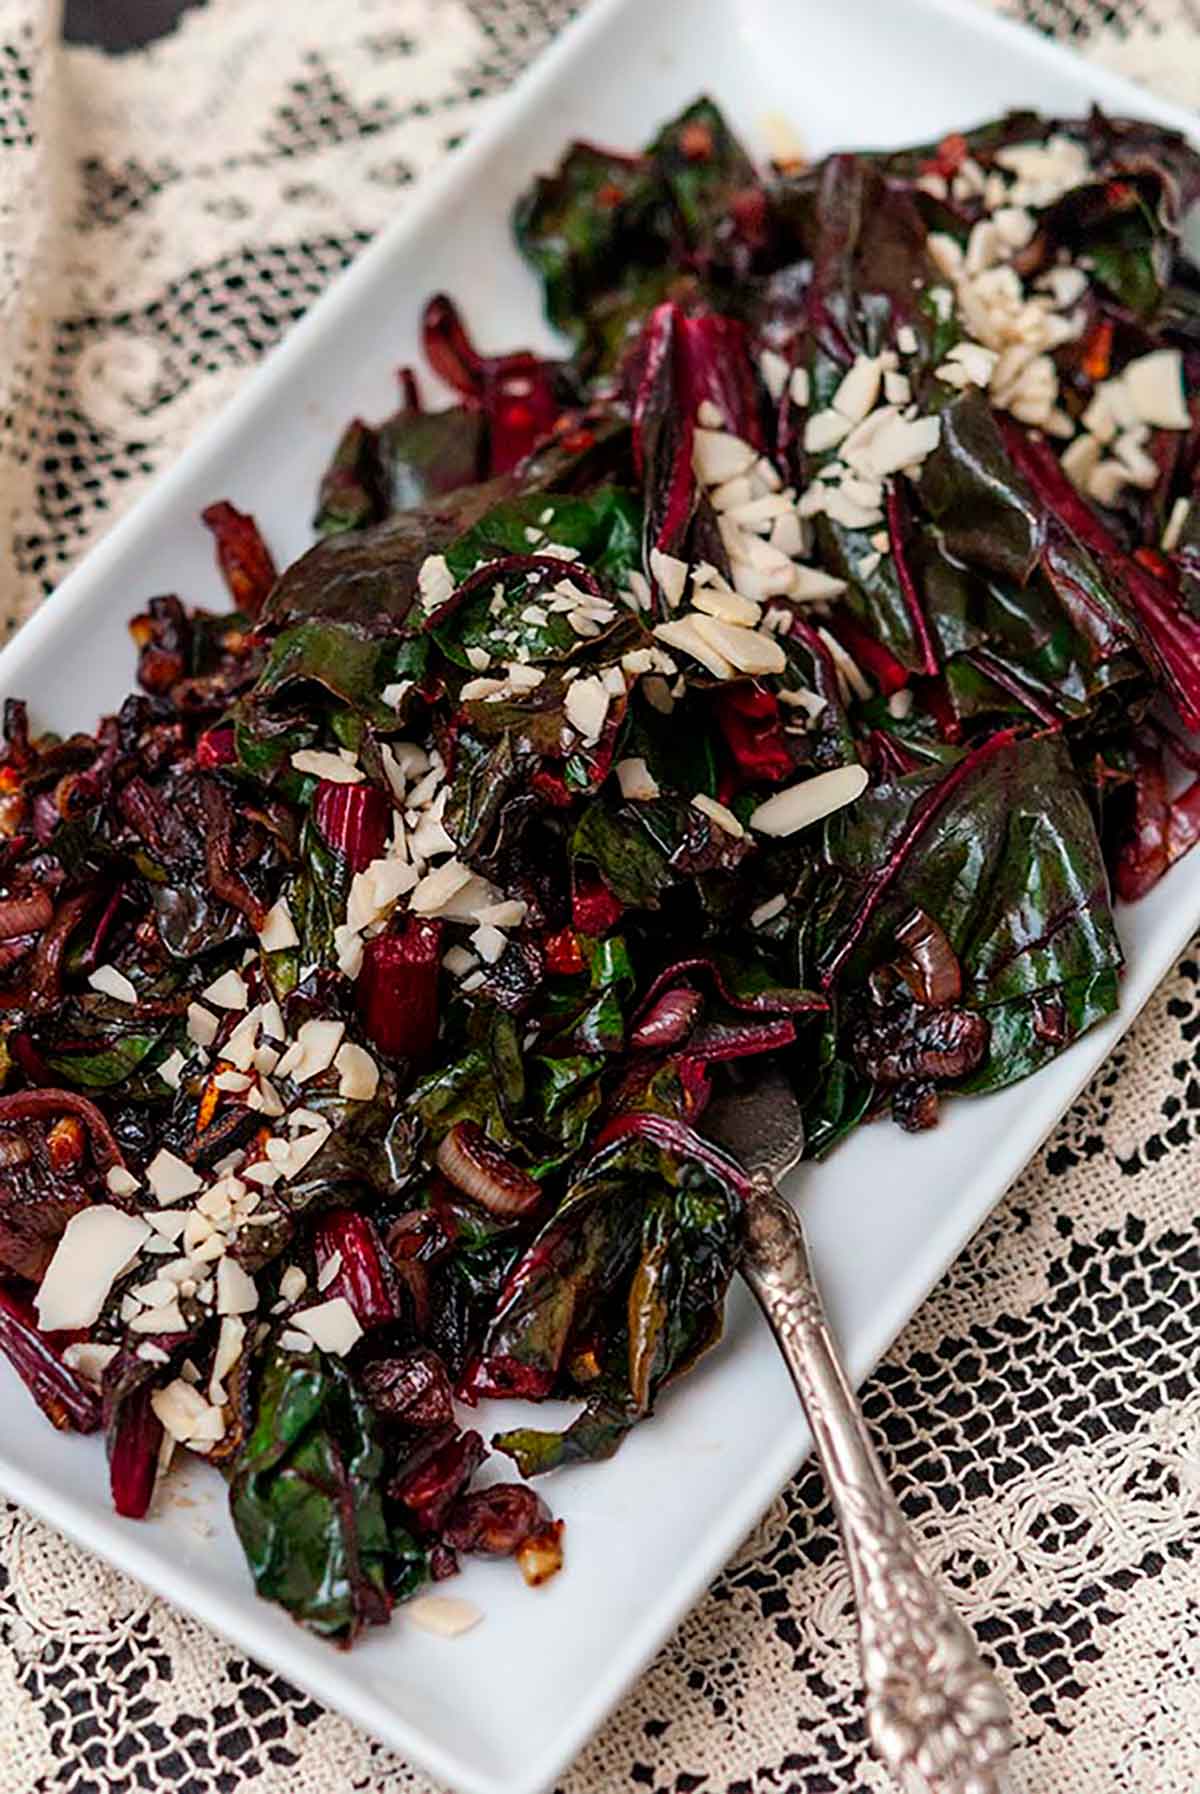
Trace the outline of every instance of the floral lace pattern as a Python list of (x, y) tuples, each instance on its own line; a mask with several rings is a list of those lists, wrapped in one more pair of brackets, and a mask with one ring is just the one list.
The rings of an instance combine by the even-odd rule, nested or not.
[[(567, 0), (428, 0), (207, 0), (155, 47), (118, 58), (60, 47), (50, 0), (0, 0), (0, 387), (0, 617), (19, 622), (239, 381), (569, 14)], [(1200, 1613), (1193, 1593), (1200, 1550), (1200, 1230), (1193, 1144), (1200, 1132), (1200, 958), (1188, 956), (870, 1381), (866, 1407), (907, 1514), (1002, 1673), (1020, 1736), (1015, 1785), (1026, 1794), (1191, 1794), (1200, 1762)], [(428, 1783), (380, 1746), (27, 1515), (0, 1506), (0, 1794), (330, 1794), (429, 1794)], [(803, 1469), (563, 1783), (563, 1793), (862, 1794), (888, 1785), (863, 1751), (849, 1583), (817, 1470)], [(1186, 103), (1200, 102), (1195, 0), (1001, 0), (1002, 9), (1081, 43), (1088, 53)]]

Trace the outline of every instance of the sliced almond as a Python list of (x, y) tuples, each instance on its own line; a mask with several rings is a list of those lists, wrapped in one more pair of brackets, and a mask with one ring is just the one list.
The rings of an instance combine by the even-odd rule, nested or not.
[(246, 1334), (246, 1323), (236, 1315), (226, 1314), (221, 1322), (217, 1346), (210, 1376), (209, 1398), (216, 1405), (219, 1391), (223, 1397), (225, 1380), (241, 1356)]
[(568, 689), (563, 703), (567, 719), (583, 738), (586, 745), (592, 745), (599, 740), (607, 715), (611, 696), (601, 678), (591, 675), (575, 680)]
[(444, 555), (436, 554), (425, 557), (418, 572), (418, 592), (422, 607), (426, 610), (435, 610), (449, 599), (455, 588), (455, 583)]
[(649, 561), (651, 572), (662, 590), (669, 607), (673, 609), (679, 605), (686, 587), (688, 575), (688, 563), (655, 547), (650, 554)]
[(451, 859), (425, 875), (414, 888), (410, 897), (410, 910), (419, 915), (436, 915), (443, 907), (472, 877), (471, 870), (455, 859)]
[(821, 773), (777, 793), (756, 808), (750, 818), (750, 827), (760, 833), (775, 837), (787, 837), (807, 827), (859, 798), (868, 786), (868, 773), (861, 765), (848, 765), (825, 773)]
[(882, 366), (878, 357), (869, 357), (859, 354), (839, 384), (831, 401), (833, 410), (854, 423), (861, 421), (871, 412), (877, 402), (882, 376)]
[[(699, 631), (695, 617), (687, 616), (656, 625), (654, 633), (658, 639), (696, 659), (719, 679), (732, 679), (735, 674), (734, 665)], [(647, 697), (654, 704), (654, 699), (649, 688), (651, 682), (647, 680), (645, 688)]]
[(698, 426), (693, 433), (693, 462), (698, 478), (707, 486), (716, 486), (745, 473), (757, 460), (757, 453), (750, 444), (727, 432)]
[(328, 782), (349, 784), (361, 782), (365, 775), (358, 765), (335, 753), (311, 749), (295, 751), (291, 756), (291, 765), (297, 771)]
[(757, 625), (761, 617), (761, 607), (759, 603), (727, 588), (705, 587), (696, 589), (693, 594), (694, 609), (722, 620), (751, 627)]
[(338, 1297), (292, 1315), (293, 1326), (310, 1338), (320, 1349), (338, 1355), (345, 1355), (362, 1336), (363, 1330), (352, 1308), (344, 1297)]
[(822, 453), (836, 446), (847, 436), (853, 426), (852, 421), (831, 407), (811, 415), (806, 421), (803, 441), (805, 450), (810, 453)]
[(341, 1021), (314, 1019), (302, 1024), (294, 1044), (279, 1062), (277, 1072), (280, 1077), (290, 1076), (295, 1083), (304, 1083), (325, 1071), (332, 1064), (344, 1033), (344, 1025)]
[(424, 1631), (446, 1638), (454, 1638), (470, 1630), (484, 1618), (482, 1611), (472, 1603), (460, 1597), (431, 1594), (418, 1597), (405, 1604), (403, 1612), (412, 1623)]
[(761, 352), (758, 363), (760, 375), (771, 399), (778, 402), (787, 386), (789, 377), (789, 365), (785, 358), (777, 352), (769, 348)]
[(233, 1011), (244, 1011), (248, 1007), (249, 997), (246, 981), (237, 969), (230, 969), (221, 975), (202, 992), (204, 998), (217, 1007)]
[(840, 680), (844, 682), (847, 692), (864, 701), (871, 697), (871, 686), (852, 657), (833, 634), (822, 625), (818, 632), (828, 651)]
[(1138, 420), (1153, 427), (1181, 430), (1190, 428), (1190, 416), (1184, 394), (1182, 356), (1178, 348), (1155, 350), (1127, 364), (1120, 378), (1132, 401)]
[(691, 801), (692, 807), (708, 817), (721, 831), (738, 840), (744, 836), (745, 830), (736, 815), (724, 805), (706, 794), (701, 793), (694, 796)]
[(1101, 444), (1095, 437), (1082, 432), (1073, 440), (1062, 454), (1061, 463), (1063, 470), (1075, 486), (1081, 490), (1085, 490), (1090, 476), (1099, 463), (1102, 453)]
[(192, 1384), (179, 1377), (151, 1394), (151, 1407), (169, 1437), (181, 1444), (212, 1443), (224, 1436), (225, 1424), (220, 1409), (209, 1403)]
[(1177, 548), (1191, 510), (1191, 500), (1186, 497), (1179, 497), (1175, 502), (1162, 535), (1161, 546), (1164, 552), (1171, 553)]
[(146, 1181), (161, 1206), (167, 1206), (196, 1194), (202, 1187), (202, 1180), (190, 1166), (167, 1148), (161, 1148), (147, 1168)]
[(89, 975), (88, 984), (94, 990), (126, 1005), (135, 1005), (138, 1001), (138, 992), (130, 980), (114, 966), (107, 964), (98, 967)]
[(147, 1222), (109, 1205), (95, 1204), (74, 1214), (67, 1223), (34, 1298), (40, 1326), (45, 1331), (86, 1328), (95, 1322), (115, 1280), (133, 1260), (151, 1232)]
[(226, 1255), (218, 1262), (216, 1274), (216, 1312), (223, 1316), (235, 1316), (254, 1312), (258, 1305), (258, 1292), (253, 1278), (231, 1257)]
[(527, 911), (527, 904), (522, 899), (502, 899), (501, 901), (483, 906), (477, 913), (476, 919), (481, 923), (485, 923), (498, 928), (509, 928), (518, 927), (524, 921)]
[(116, 1344), (104, 1344), (81, 1341), (67, 1346), (63, 1352), (64, 1362), (87, 1382), (97, 1389), (101, 1389), (104, 1371), (120, 1349)]
[(268, 912), (259, 935), (260, 943), (265, 951), (271, 952), (284, 950), (299, 945), (299, 939), (286, 898), (280, 897)]
[(215, 1039), (220, 1027), (220, 1022), (209, 1010), (199, 1003), (194, 1002), (188, 1005), (186, 1021), (189, 1038), (196, 1044), (202, 1046), (210, 1046)]
[(695, 617), (695, 627), (702, 637), (737, 670), (751, 674), (768, 674), (782, 672), (787, 666), (786, 655), (777, 641), (769, 635), (698, 612)]
[(485, 964), (492, 965), (496, 964), (505, 952), (508, 945), (507, 938), (502, 931), (488, 924), (480, 924), (473, 932), (470, 937), (471, 944), (478, 956)]
[(836, 487), (830, 487), (822, 494), (825, 514), (848, 529), (866, 529), (882, 519), (882, 492), (880, 488), (878, 501), (862, 502), (852, 497), (845, 491)]
[(643, 757), (629, 757), (617, 763), (614, 769), (623, 797), (630, 801), (650, 801), (660, 795), (660, 788), (650, 772)]
[(336, 1053), (334, 1064), (339, 1074), (339, 1094), (349, 1100), (368, 1101), (374, 1099), (379, 1083), (379, 1067), (370, 1053), (356, 1043), (344, 1042)]

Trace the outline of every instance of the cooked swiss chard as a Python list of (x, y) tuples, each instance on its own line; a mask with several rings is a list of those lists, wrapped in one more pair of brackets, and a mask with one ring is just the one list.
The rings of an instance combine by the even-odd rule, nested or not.
[(1142, 895), (1200, 835), (1200, 540), (1199, 283), (1178, 227), (1200, 195), (1200, 162), (1180, 139), (1130, 121), (1011, 118), (913, 150), (756, 170), (711, 101), (699, 100), (637, 156), (579, 144), (518, 203), (514, 228), (568, 352), (484, 354), (444, 295), (425, 308), (424, 349), (457, 403), (428, 412), (410, 370), (392, 416), (346, 426), (317, 494), (317, 545), (279, 575), (251, 517), (223, 502), (205, 511), (234, 608), (215, 616), (161, 595), (134, 622), (140, 689), (92, 735), (40, 736), (10, 701), (0, 765), (0, 1344), (53, 1424), (106, 1434), (117, 1509), (142, 1515), (176, 1445), (219, 1464), (258, 1591), (342, 1644), (478, 1552), (513, 1555), (532, 1584), (561, 1563), (561, 1526), (524, 1483), (471, 1486), (488, 1448), (455, 1407), (501, 1396), (578, 1402), (566, 1427), (517, 1426), (493, 1441), (525, 1476), (610, 1453), (717, 1336), (741, 1248), (743, 1173), (705, 1139), (705, 1107), (727, 1060), (781, 1066), (803, 1102), (811, 1157), (886, 1110), (907, 1129), (931, 1126), (946, 1093), (990, 1091), (1036, 1070), (1118, 1005), (1122, 958), (1109, 894)]

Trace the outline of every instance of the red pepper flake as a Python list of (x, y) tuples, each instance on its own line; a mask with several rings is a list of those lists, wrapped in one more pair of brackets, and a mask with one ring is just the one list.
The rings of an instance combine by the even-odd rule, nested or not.
[(232, 763), (236, 757), (235, 735), (232, 726), (221, 726), (206, 731), (197, 738), (195, 753), (197, 765), (206, 769), (213, 769)]
[(547, 970), (552, 974), (573, 975), (583, 971), (584, 963), (577, 935), (573, 928), (567, 927), (545, 938), (543, 945)]
[[(215, 1074), (206, 1081), (197, 1114), (195, 1132), (197, 1137), (205, 1131), (212, 1122), (219, 1104), (221, 1092), (215, 1082)], [(219, 1066), (219, 1069), (234, 1069), (230, 1066)]]
[(562, 436), (561, 440), (563, 449), (570, 454), (582, 454), (591, 449), (595, 443), (595, 434), (589, 429), (583, 428), (571, 431)]
[(1085, 342), (1082, 360), (1082, 366), (1085, 373), (1093, 382), (1103, 380), (1110, 372), (1114, 332), (1114, 326), (1112, 320), (1099, 320)]
[(82, 1161), (85, 1143), (84, 1128), (76, 1116), (62, 1116), (52, 1125), (47, 1135), (47, 1148), (50, 1165), (55, 1172), (68, 1174), (78, 1169)]
[(957, 173), (968, 154), (969, 148), (966, 138), (958, 132), (947, 134), (939, 143), (934, 156), (919, 163), (919, 169), (922, 174), (937, 174), (949, 180)]
[(1177, 583), (1177, 576), (1174, 567), (1162, 554), (1152, 547), (1144, 545), (1134, 550), (1133, 558), (1148, 569), (1157, 577), (1165, 581), (1174, 588)]
[(610, 180), (605, 182), (597, 189), (595, 197), (597, 205), (606, 210), (614, 209), (625, 200), (625, 192), (617, 183)]
[(624, 913), (623, 905), (594, 868), (584, 865), (576, 865), (573, 876), (572, 906), (574, 927), (581, 933), (591, 938), (601, 938), (613, 929)]
[(681, 132), (679, 141), (682, 154), (690, 161), (707, 161), (712, 158), (714, 147), (712, 133), (709, 127), (702, 122), (694, 121), (685, 126)]

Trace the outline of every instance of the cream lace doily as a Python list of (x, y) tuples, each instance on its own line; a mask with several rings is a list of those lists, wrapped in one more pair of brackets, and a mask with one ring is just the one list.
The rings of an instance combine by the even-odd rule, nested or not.
[[(26, 614), (382, 223), (568, 14), (563, 0), (208, 0), (153, 49), (116, 58), (58, 44), (50, 0), (0, 0), (0, 613), (10, 624)], [(903, 1503), (1004, 1675), (1021, 1738), (1016, 1784), (1023, 1794), (1191, 1794), (1200, 1783), (1200, 1402), (1200, 1208), (1193, 1143), (1200, 1134), (1200, 963), (1189, 956), (871, 1381), (866, 1404)], [(0, 1794), (428, 1794), (426, 1781), (350, 1726), (27, 1516), (0, 1506)], [(818, 1474), (805, 1469), (564, 1781), (564, 1794), (860, 1794), (886, 1785), (863, 1754), (848, 1584)], [(1187, 104), (1200, 104), (1200, 0), (1007, 0), (1004, 7)]]

